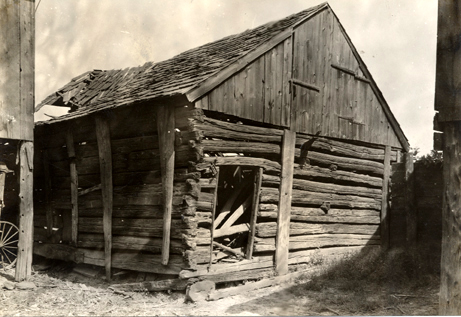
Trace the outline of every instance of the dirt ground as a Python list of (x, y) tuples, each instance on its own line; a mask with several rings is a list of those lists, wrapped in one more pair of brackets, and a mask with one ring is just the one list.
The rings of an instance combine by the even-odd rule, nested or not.
[[(30, 289), (0, 289), (0, 315), (6, 316), (175, 316), (191, 315), (196, 316), (216, 315), (220, 316), (281, 315), (323, 315), (327, 316), (342, 315), (436, 315), (438, 306), (438, 282), (435, 278), (433, 285), (426, 285), (415, 288), (397, 287), (390, 284), (385, 286), (367, 285), (354, 285), (349, 282), (345, 283), (339, 279), (328, 282), (321, 280), (322, 286), (307, 278), (294, 283), (265, 288), (218, 300), (195, 303), (185, 303), (185, 292), (127, 293), (115, 293), (107, 287), (111, 286), (103, 280), (103, 274), (91, 278), (78, 274), (67, 263), (55, 263), (45, 269), (36, 266), (30, 280), (37, 287)], [(0, 279), (13, 281), (14, 269), (0, 271)]]

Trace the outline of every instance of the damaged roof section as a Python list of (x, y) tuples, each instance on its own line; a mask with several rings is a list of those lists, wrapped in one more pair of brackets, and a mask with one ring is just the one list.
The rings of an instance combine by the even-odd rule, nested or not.
[(141, 66), (117, 70), (94, 70), (83, 74), (77, 77), (56, 92), (48, 96), (36, 107), (36, 111), (46, 105), (50, 105), (71, 107), (69, 116), (78, 116), (79, 112), (88, 113), (107, 108), (111, 108), (157, 98), (184, 94), (211, 76), (217, 73), (284, 30), (291, 27), (323, 9), (327, 8), (328, 4), (324, 3), (278, 21), (265, 24), (261, 26), (184, 52), (172, 58), (158, 63), (148, 62)]

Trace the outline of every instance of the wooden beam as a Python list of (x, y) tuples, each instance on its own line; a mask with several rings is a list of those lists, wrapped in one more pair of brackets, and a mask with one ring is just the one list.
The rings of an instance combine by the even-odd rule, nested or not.
[(112, 167), (112, 158), (110, 134), (109, 125), (105, 118), (101, 116), (95, 116), (95, 123), (97, 140), (99, 157), (100, 173), (102, 192), (103, 225), (104, 239), (105, 244), (104, 253), (105, 258), (104, 261), (107, 281), (111, 279), (112, 249), (112, 223), (113, 201), (113, 190)]
[(217, 225), (215, 223), (217, 202), (219, 179), (220, 172), (220, 168), (216, 167), (217, 170), (216, 177), (215, 185), (213, 193), (212, 206), (211, 205), (212, 210), (212, 214), (211, 219), (212, 219), (211, 223), (210, 242), (210, 256), (209, 267), (211, 268), (213, 256), (213, 242), (215, 233), (215, 229)]
[(52, 233), (53, 225), (53, 210), (51, 202), (51, 192), (52, 190), (51, 177), (49, 165), (49, 149), (44, 149), (42, 153), (43, 157), (42, 158), (43, 169), (44, 183), (44, 187), (46, 215), (46, 219), (47, 233), (48, 237), (51, 237)]
[(250, 219), (250, 230), (248, 236), (248, 240), (246, 252), (246, 258), (251, 259), (252, 257), (254, 245), (257, 217), (259, 209), (259, 203), (261, 187), (263, 175), (263, 169), (261, 166), (256, 172), (254, 183), (254, 188), (252, 206), (251, 214)]
[(279, 203), (278, 208), (279, 212), (277, 222), (276, 248), (275, 257), (275, 269), (278, 275), (285, 275), (288, 271), (288, 247), (289, 241), (291, 201), (292, 196), (293, 176), (294, 160), (295, 150), (296, 132), (285, 129), (283, 137), (282, 151), (281, 160), (282, 164), (281, 173), (281, 181), (279, 189)]
[(380, 237), (381, 235), (381, 245), (383, 250), (387, 250), (389, 247), (389, 230), (390, 232), (389, 225), (390, 221), (389, 214), (389, 206), (388, 202), (389, 192), (389, 185), (391, 169), (390, 163), (391, 153), (391, 146), (387, 145), (385, 148), (384, 169), (383, 182), (382, 190), (381, 213), (381, 232)]
[(405, 153), (404, 157), (405, 163), (405, 201), (406, 221), (407, 227), (406, 238), (408, 246), (414, 246), (416, 242), (417, 236), (417, 210), (414, 205), (415, 198), (414, 195), (414, 170), (413, 155), (410, 153)]
[(19, 177), (19, 236), (17, 260), (15, 276), (15, 281), (20, 281), (26, 279), (31, 275), (33, 248), (33, 165), (33, 142), (29, 141), (21, 141), (19, 145), (19, 152), (18, 150), (20, 168)]
[(163, 225), (163, 236), (162, 259), (162, 264), (167, 265), (169, 260), (170, 238), (173, 195), (173, 190), (175, 150), (175, 107), (163, 105), (157, 108), (157, 126), (159, 142), (160, 160), (162, 180), (163, 208), (164, 212)]
[(73, 133), (71, 128), (69, 128), (66, 135), (66, 141), (67, 151), (70, 162), (70, 178), (71, 200), (71, 241), (74, 246), (77, 246), (78, 236), (78, 195), (79, 197), (78, 188), (78, 175), (76, 165), (76, 157), (74, 143)]

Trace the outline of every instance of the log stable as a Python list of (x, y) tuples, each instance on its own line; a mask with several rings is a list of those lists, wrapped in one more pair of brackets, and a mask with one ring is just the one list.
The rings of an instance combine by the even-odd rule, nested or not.
[[(36, 125), (37, 159), (45, 161), (35, 178), (36, 195), (35, 252), (48, 257), (105, 266), (108, 279), (113, 267), (167, 275), (164, 282), (130, 285), (128, 289), (183, 289), (195, 279), (208, 279), (217, 283), (287, 274), (296, 265), (311, 263), (315, 251), (327, 257), (379, 247), (388, 235), (386, 211), (390, 164), (398, 160), (400, 153), (408, 151), (409, 145), (369, 72), (328, 4), (322, 4), (285, 19), (189, 51), (166, 61), (123, 70), (93, 71), (77, 77), (39, 105), (71, 106), (70, 114)], [(333, 52), (344, 69), (352, 69), (356, 75), (344, 81), (347, 74), (325, 62), (327, 52)], [(352, 112), (339, 101), (345, 99), (352, 101), (357, 109)], [(301, 40), (318, 44), (321, 39), (325, 45), (314, 48), (301, 45)], [(318, 70), (319, 76), (312, 76), (302, 68)], [(351, 119), (352, 124), (343, 124), (346, 117)], [(332, 33), (321, 32), (326, 28), (332, 29)]]

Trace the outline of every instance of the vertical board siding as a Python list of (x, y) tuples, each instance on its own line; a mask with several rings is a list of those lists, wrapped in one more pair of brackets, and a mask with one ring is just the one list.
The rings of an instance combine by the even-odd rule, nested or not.
[[(296, 27), (292, 37), (286, 39), (259, 57), (242, 70), (225, 81), (196, 103), (197, 107), (225, 113), (236, 116), (288, 128), (291, 123), (290, 108), (294, 114), (293, 123), (296, 132), (315, 134), (320, 131), (320, 135), (325, 136), (402, 147), (397, 136), (390, 125), (379, 101), (374, 94), (369, 82), (357, 78), (366, 78), (349, 44), (338, 21), (330, 10), (324, 10)], [(319, 92), (297, 84), (290, 84), (290, 78), (319, 88)], [(332, 67), (333, 63), (347, 71)]]

